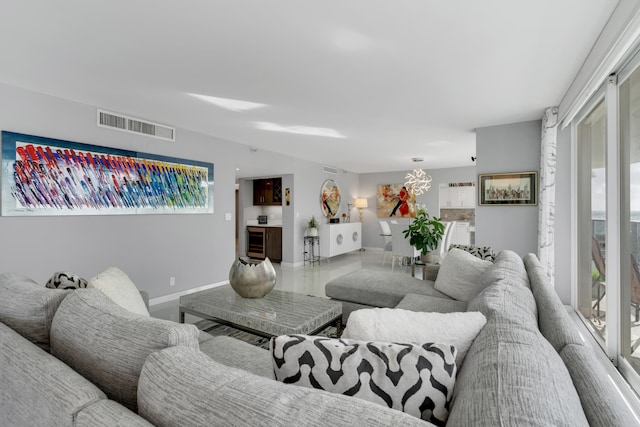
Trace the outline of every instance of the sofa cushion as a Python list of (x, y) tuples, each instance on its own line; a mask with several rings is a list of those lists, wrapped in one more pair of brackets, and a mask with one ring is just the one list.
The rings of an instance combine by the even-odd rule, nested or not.
[(583, 345), (567, 344), (562, 350), (560, 355), (567, 367), (579, 396), (590, 426), (628, 426), (637, 425), (637, 421), (630, 412), (612, 382), (607, 379), (608, 375), (601, 362), (597, 360), (592, 349)]
[(467, 302), (422, 295), (414, 294), (407, 294), (395, 308), (413, 311), (424, 312), (451, 313), (449, 312), (463, 312), (467, 311)]
[(395, 274), (390, 272), (361, 269), (344, 275), (330, 281), (325, 286), (325, 293), (330, 298), (377, 307), (395, 307), (407, 293), (436, 296), (444, 298), (450, 298), (435, 289), (433, 282), (410, 277), (405, 274)]
[(347, 426), (351, 425), (384, 426), (396, 425), (409, 426), (425, 426), (424, 421), (403, 413), (367, 401), (338, 395), (320, 390), (288, 385), (254, 375), (242, 370), (228, 367), (216, 362), (201, 352), (184, 347), (173, 347), (151, 354), (144, 364), (139, 383), (139, 414), (157, 426), (199, 425), (243, 426)]
[(569, 316), (558, 295), (551, 285), (547, 275), (537, 257), (533, 254), (528, 254), (523, 259), (526, 268), (529, 276), (532, 293), (535, 299), (538, 312), (538, 319), (540, 331), (559, 353), (566, 344), (577, 344), (581, 345), (584, 343)]
[(458, 374), (449, 421), (451, 426), (517, 426), (526, 425), (549, 426), (588, 426), (577, 392), (566, 368), (556, 351), (539, 333), (507, 323), (501, 323), (494, 318), (489, 320), (472, 345)]
[(69, 291), (48, 289), (23, 275), (15, 273), (1, 273), (0, 278), (0, 322), (4, 323), (47, 352), (50, 348), (50, 331), (52, 319), (58, 307)]
[(227, 366), (243, 369), (253, 374), (272, 379), (274, 378), (271, 355), (268, 350), (228, 336), (219, 336), (200, 343), (200, 350), (214, 360)]
[(88, 283), (87, 280), (81, 277), (76, 274), (69, 272), (57, 272), (46, 282), (45, 287), (53, 289), (73, 289), (86, 288)]
[(285, 383), (324, 390), (359, 398), (398, 410), (426, 420), (438, 425), (444, 425), (448, 416), (448, 408), (455, 381), (455, 347), (450, 345), (427, 343), (416, 345), (407, 343), (372, 342), (299, 335), (286, 335), (272, 338), (270, 344), (273, 360), (273, 367), (276, 379)]
[(54, 317), (51, 329), (51, 353), (97, 385), (112, 399), (135, 411), (136, 407), (136, 394), (138, 379), (144, 361), (150, 353), (171, 346), (186, 346), (198, 349), (199, 330), (195, 326), (157, 319), (132, 313), (116, 304), (98, 289), (78, 289), (70, 294), (60, 306)]
[(111, 267), (89, 280), (88, 288), (97, 288), (103, 292), (116, 303), (129, 311), (142, 315), (149, 316), (149, 312), (143, 299), (135, 285), (123, 271), (115, 267)]
[(382, 308), (362, 309), (352, 313), (341, 338), (366, 341), (401, 342), (419, 344), (427, 342), (433, 342), (447, 344), (455, 346), (457, 350), (456, 363), (458, 367), (462, 364), (465, 356), (474, 339), (485, 324), (486, 320), (484, 314), (477, 312), (461, 312), (445, 313), (415, 312), (407, 310)]
[(469, 302), (467, 306), (467, 311), (478, 311), (484, 314), (488, 318), (493, 317), (497, 317), (504, 323), (513, 322), (513, 323), (531, 330), (538, 331), (537, 310), (535, 300), (531, 292), (528, 288), (513, 286), (505, 282), (497, 282), (497, 283), (484, 289), (481, 293)]
[(530, 329), (538, 331), (538, 316), (536, 303), (530, 288), (528, 276), (522, 259), (516, 254), (510, 251), (501, 251), (498, 255), (494, 264), (487, 269), (480, 279), (485, 287), (477, 296), (470, 300), (467, 306), (467, 311), (481, 311), (487, 318), (498, 316), (504, 321), (511, 321)]
[(487, 269), (480, 279), (481, 283), (480, 287), (484, 288), (489, 285), (500, 281), (508, 283), (514, 286), (522, 286), (530, 288), (529, 278), (522, 259), (517, 253), (509, 250), (503, 250), (498, 253), (493, 266)]
[(73, 427), (111, 427), (115, 426), (128, 427), (150, 427), (154, 426), (140, 416), (114, 401), (105, 399), (84, 408), (75, 416)]
[(487, 318), (487, 323), (473, 342), (459, 371), (449, 421), (450, 425), (569, 425), (573, 426), (588, 425), (578, 395), (567, 370), (559, 355), (538, 329), (536, 302), (530, 289), (524, 265), (517, 255), (504, 251), (498, 254), (495, 264), (483, 275), (483, 280), (493, 280), (482, 292), (469, 302), (468, 309), (481, 311)]
[(27, 340), (7, 325), (0, 323), (0, 426), (54, 426), (73, 425), (72, 420), (77, 412), (90, 405), (106, 398), (105, 394), (97, 387), (61, 361)]
[(435, 289), (443, 293), (456, 300), (463, 301), (468, 301), (482, 290), (481, 285), (480, 278), (485, 271), (492, 265), (491, 261), (482, 260), (463, 250), (452, 248), (442, 262), (434, 286)]

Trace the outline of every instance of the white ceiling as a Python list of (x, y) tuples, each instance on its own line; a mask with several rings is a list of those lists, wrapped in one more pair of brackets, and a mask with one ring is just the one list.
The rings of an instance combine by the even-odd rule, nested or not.
[[(358, 173), (396, 171), (411, 168), (411, 157), (424, 157), (423, 168), (471, 166), (475, 148), (475, 128), (538, 119), (546, 106), (558, 105), (616, 5), (618, 0), (259, 0), (114, 0), (97, 2), (82, 0), (0, 0), (0, 82), (22, 87), (160, 123), (188, 129)], [(300, 126), (334, 129), (344, 138), (302, 135), (255, 128), (257, 122), (271, 123), (281, 128)], [(239, 112), (213, 105), (188, 94), (196, 94), (265, 104), (260, 108)]]

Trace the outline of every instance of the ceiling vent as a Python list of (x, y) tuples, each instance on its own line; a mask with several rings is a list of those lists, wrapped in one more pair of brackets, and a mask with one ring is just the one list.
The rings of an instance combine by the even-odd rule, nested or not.
[(98, 126), (122, 131), (150, 136), (156, 138), (174, 142), (175, 140), (175, 128), (154, 123), (98, 109), (97, 112), (97, 124)]
[(338, 173), (338, 169), (333, 167), (325, 166), (323, 166), (323, 172), (331, 174), (333, 174), (337, 175)]

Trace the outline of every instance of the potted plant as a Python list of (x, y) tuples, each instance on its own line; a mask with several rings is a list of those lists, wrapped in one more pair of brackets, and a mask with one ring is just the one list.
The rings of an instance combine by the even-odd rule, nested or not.
[(409, 238), (410, 244), (420, 251), (424, 257), (428, 259), (428, 252), (436, 249), (444, 234), (445, 228), (440, 218), (436, 217), (431, 217), (426, 211), (421, 209), (417, 213), (416, 218), (408, 225), (407, 229), (403, 231), (405, 238)]
[(318, 230), (319, 224), (315, 216), (310, 216), (312, 217), (308, 220), (306, 230), (307, 236), (317, 236), (318, 234)]

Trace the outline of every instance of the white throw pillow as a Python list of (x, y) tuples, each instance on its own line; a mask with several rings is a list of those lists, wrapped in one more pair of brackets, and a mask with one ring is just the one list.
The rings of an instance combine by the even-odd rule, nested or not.
[(481, 291), (480, 278), (485, 271), (493, 264), (491, 261), (483, 260), (461, 249), (452, 248), (442, 262), (434, 285), (435, 289), (459, 301), (468, 301)]
[(134, 313), (149, 316), (149, 312), (139, 291), (135, 285), (125, 273), (116, 267), (111, 267), (90, 280), (87, 287), (99, 289), (118, 305)]
[(282, 382), (352, 396), (405, 412), (438, 425), (445, 425), (455, 383), (456, 369), (455, 359), (456, 349), (450, 345), (427, 343), (419, 345), (360, 341), (301, 335), (285, 335), (272, 338), (270, 343), (275, 378)]
[(382, 308), (354, 310), (350, 315), (345, 329), (341, 338), (368, 341), (403, 342), (419, 344), (429, 342), (435, 342), (453, 345), (458, 351), (455, 363), (460, 367), (469, 348), (477, 335), (487, 322), (485, 316), (479, 312), (462, 312), (446, 313), (416, 312), (402, 309)]

